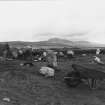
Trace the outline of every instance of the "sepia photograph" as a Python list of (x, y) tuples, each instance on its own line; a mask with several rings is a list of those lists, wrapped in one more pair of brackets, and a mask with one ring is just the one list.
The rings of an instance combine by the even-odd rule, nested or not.
[(0, 0), (0, 105), (105, 105), (105, 0)]

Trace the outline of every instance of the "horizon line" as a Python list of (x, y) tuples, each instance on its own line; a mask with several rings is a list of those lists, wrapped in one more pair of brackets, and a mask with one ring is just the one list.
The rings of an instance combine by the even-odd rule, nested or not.
[[(46, 40), (39, 40), (35, 41), (31, 40), (12, 40), (4, 41), (0, 41), (0, 43), (13, 42), (30, 42), (34, 43), (35, 42), (39, 42), (48, 41), (50, 39)], [(92, 41), (80, 40), (72, 40), (64, 39), (65, 40), (71, 41), (74, 42), (87, 42), (92, 43), (105, 45), (105, 43), (103, 43)], [(57, 39), (62, 39), (63, 40), (63, 38), (59, 38)], [(53, 39), (55, 38), (50, 38)]]

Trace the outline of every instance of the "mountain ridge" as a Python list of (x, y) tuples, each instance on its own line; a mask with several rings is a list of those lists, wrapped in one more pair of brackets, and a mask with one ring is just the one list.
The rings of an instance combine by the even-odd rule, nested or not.
[(86, 41), (70, 41), (66, 39), (54, 38), (47, 40), (53, 43), (61, 43), (74, 46), (78, 46), (85, 47), (83, 46), (88, 47), (97, 47), (95, 46), (99, 47), (98, 46), (100, 47), (102, 47), (100, 46), (105, 47), (105, 44), (100, 44), (92, 42)]
[[(21, 47), (30, 46), (31, 44), (32, 47), (39, 48), (60, 48), (69, 47), (67, 48), (76, 47), (80, 47), (78, 48), (85, 47), (105, 47), (105, 44), (99, 44), (91, 42), (85, 41), (71, 41), (66, 39), (60, 38), (53, 38), (43, 41), (36, 42), (24, 41), (8, 41), (8, 44), (13, 47)], [(7, 43), (5, 42), (0, 42), (2, 44)]]

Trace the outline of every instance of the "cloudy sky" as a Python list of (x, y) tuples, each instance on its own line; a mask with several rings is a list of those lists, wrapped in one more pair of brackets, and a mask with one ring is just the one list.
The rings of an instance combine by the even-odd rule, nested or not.
[(9, 41), (18, 40), (25, 41), (34, 41), (47, 40), (47, 39), (56, 37), (63, 38), (71, 40), (79, 40), (96, 42), (105, 44), (105, 0), (48, 0), (29, 0), (17, 1), (13, 0), (9, 1), (10, 0), (6, 0), (4, 1), (0, 1), (0, 41)]

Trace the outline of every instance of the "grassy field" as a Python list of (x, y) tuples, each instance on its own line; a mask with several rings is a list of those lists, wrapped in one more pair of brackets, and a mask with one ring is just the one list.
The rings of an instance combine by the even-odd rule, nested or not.
[[(80, 84), (79, 86), (75, 88), (68, 88), (64, 82), (63, 78), (67, 72), (71, 71), (72, 70), (71, 65), (73, 63), (79, 63), (83, 64), (90, 63), (91, 61), (91, 56), (88, 57), (77, 57), (71, 60), (62, 61), (58, 62), (58, 68), (62, 71), (56, 73), (54, 78), (46, 78), (39, 74), (38, 71), (41, 67), (42, 66), (46, 64), (43, 62), (36, 62), (34, 63), (34, 67), (21, 67), (20, 64), (23, 61), (0, 61), (0, 105), (105, 105), (105, 83), (103, 83), (95, 90), (93, 90), (89, 89), (88, 85), (84, 84)], [(10, 100), (9, 102), (5, 101), (3, 101), (3, 98), (9, 98)], [(105, 61), (105, 56), (101, 56), (102, 60)]]

